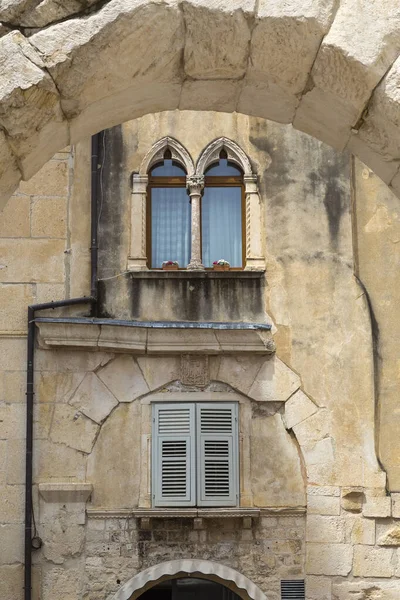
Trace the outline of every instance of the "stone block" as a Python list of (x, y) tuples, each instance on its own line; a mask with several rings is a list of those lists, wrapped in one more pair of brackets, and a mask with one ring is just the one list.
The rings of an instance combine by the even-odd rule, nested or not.
[(210, 371), (211, 379), (217, 379), (229, 384), (235, 389), (247, 394), (254, 381), (256, 375), (265, 361), (265, 357), (255, 356), (250, 357), (244, 356), (222, 356), (219, 360), (219, 369), (213, 377)]
[(293, 427), (297, 440), (301, 446), (311, 446), (321, 440), (328, 437), (331, 432), (331, 416), (328, 410), (320, 408), (321, 409), (302, 422)]
[(284, 422), (287, 429), (292, 429), (294, 426), (303, 421), (313, 414), (317, 412), (318, 408), (300, 389), (294, 394), (293, 394), (285, 404)]
[(354, 517), (347, 517), (346, 521), (348, 541), (355, 545), (375, 545), (375, 520), (356, 516)]
[(333, 600), (349, 600), (350, 598), (354, 600), (366, 600), (374, 597), (378, 600), (398, 600), (399, 596), (400, 586), (398, 581), (378, 581), (375, 579), (365, 579), (367, 580), (347, 581), (336, 581), (332, 582)]
[(391, 498), (386, 496), (376, 496), (366, 495), (365, 502), (363, 506), (363, 515), (366, 517), (373, 517), (377, 518), (390, 517), (391, 515)]
[(336, 486), (324, 486), (312, 485), (308, 485), (307, 490), (307, 496), (333, 496), (337, 497), (340, 496), (340, 487)]
[(361, 487), (346, 487), (342, 489), (341, 501), (341, 505), (344, 510), (351, 512), (361, 512), (364, 500), (364, 489)]
[(102, 325), (100, 335), (98, 339), (98, 347), (106, 351), (125, 352), (131, 352), (137, 354), (144, 354), (146, 350), (147, 331), (143, 328), (136, 328), (120, 326)]
[(95, 373), (87, 373), (83, 380), (69, 401), (69, 404), (100, 425), (118, 403), (115, 397), (99, 378)]
[(258, 401), (285, 402), (300, 386), (300, 378), (276, 356), (269, 360), (265, 361), (259, 370), (251, 387), (248, 393), (250, 397)]
[(78, 555), (82, 552), (84, 543), (85, 529), (82, 525), (77, 525), (70, 522), (68, 512), (65, 508), (52, 518), (41, 524), (41, 533), (43, 540), (43, 554), (45, 558), (55, 564), (63, 564), (65, 560)]
[(307, 595), (307, 600), (332, 600), (332, 584), (331, 579), (327, 577), (317, 576), (308, 575), (305, 580), (306, 591)]
[(327, 543), (341, 543), (345, 542), (345, 519), (341, 517), (323, 516), (310, 514), (307, 516), (306, 527), (306, 542)]
[(82, 381), (85, 376), (85, 373), (64, 373), (60, 372), (58, 373), (41, 371), (41, 372), (37, 373), (36, 399), (41, 403), (68, 402)]
[(0, 284), (0, 332), (26, 331), (27, 327), (27, 306), (33, 303), (34, 299), (32, 286), (23, 284), (19, 285), (14, 284), (10, 285), (4, 284)]
[(9, 145), (5, 134), (2, 130), (0, 133), (0, 211), (4, 208), (9, 197), (17, 188), (22, 176), (16, 158)]
[(354, 556), (353, 573), (355, 577), (392, 577), (394, 573), (394, 567), (392, 563), (393, 555), (393, 550), (388, 548), (378, 548), (371, 546), (355, 546), (354, 551)]
[(26, 433), (26, 407), (22, 404), (4, 404), (0, 404), (0, 439), (25, 439)]
[(138, 357), (137, 362), (149, 388), (152, 391), (172, 381), (180, 379), (180, 356), (158, 358), (145, 356), (147, 357)]
[(49, 198), (35, 197), (32, 199), (31, 218), (31, 227), (32, 237), (57, 238), (66, 238), (67, 230), (67, 202), (66, 198)]
[(332, 544), (308, 543), (306, 551), (306, 571), (308, 575), (329, 575), (334, 576), (336, 575), (345, 576), (349, 574), (352, 568), (353, 552), (352, 546), (347, 544)]
[(32, 196), (51, 197), (49, 198), (60, 197), (66, 197), (68, 194), (68, 161), (50, 160), (44, 164), (40, 170), (32, 177), (27, 181), (21, 182), (18, 192)]
[(51, 442), (64, 444), (69, 447), (86, 453), (90, 453), (100, 427), (80, 411), (71, 406), (63, 404), (55, 405), (54, 415), (50, 435)]
[[(43, 283), (36, 283), (36, 302), (41, 303), (56, 301), (65, 298), (67, 294), (66, 291), (65, 283), (55, 283), (51, 284)], [(81, 296), (90, 295), (82, 293)]]
[(377, 521), (376, 530), (377, 544), (380, 546), (391, 546), (396, 547), (400, 546), (400, 525), (391, 520), (388, 522)]
[(24, 525), (22, 524), (16, 524), (0, 525), (0, 546), (1, 550), (0, 555), (0, 565), (5, 564), (22, 563), (24, 559)]
[[(0, 252), (2, 269), (0, 269), (0, 281), (4, 282), (17, 283), (22, 281), (35, 283), (40, 282), (44, 282), (63, 283), (65, 276), (64, 256), (65, 246), (65, 240), (59, 240), (22, 238), (20, 239), (0, 239)], [(32, 265), (36, 266), (32, 270)]]
[(39, 403), (34, 406), (33, 423), (33, 431), (34, 439), (40, 439), (47, 438), (49, 434), (52, 419), (53, 415), (53, 405), (48, 403)]
[(50, 566), (43, 572), (43, 578), (42, 591), (44, 598), (56, 598), (60, 594), (60, 590), (62, 590), (63, 599), (68, 600), (78, 600), (82, 597), (81, 588), (82, 583), (81, 570), (78, 566), (71, 566), (71, 560), (67, 568)]
[(340, 515), (340, 497), (320, 496), (307, 496), (307, 510), (309, 514), (329, 515), (336, 516)]
[(26, 443), (24, 439), (15, 439), (17, 440), (10, 439), (7, 443), (7, 455), (6, 478), (6, 484), (25, 484), (25, 457)]
[(26, 339), (12, 339), (0, 338), (0, 371), (26, 371)]
[(393, 518), (398, 519), (400, 519), (400, 493), (393, 493), (391, 494), (392, 504), (392, 514)]
[(253, 15), (254, 3), (250, 0), (223, 0), (214, 6), (203, 0), (193, 0), (183, 4), (186, 32), (186, 41), (184, 55), (184, 66), (185, 72), (191, 79), (212, 80), (218, 79), (229, 80), (242, 79), (246, 71), (248, 62), (248, 48), (251, 35), (248, 17)]
[(97, 439), (92, 453), (89, 457), (87, 463), (87, 480), (93, 484), (92, 505), (96, 507), (107, 507), (112, 508), (126, 506), (127, 498), (129, 498), (129, 506), (137, 506), (139, 497), (141, 474), (145, 482), (145, 491), (149, 490), (150, 484), (146, 462), (149, 456), (149, 446), (146, 439), (143, 455), (141, 451), (141, 407), (139, 403), (120, 403), (103, 425)]
[(23, 196), (12, 196), (9, 200), (0, 214), (0, 237), (16, 237), (21, 238), (30, 236), (30, 198)]
[(211, 87), (209, 81), (194, 80), (188, 80), (184, 82), (180, 99), (179, 110), (202, 110), (202, 99), (207, 93), (207, 103), (211, 110), (215, 110), (227, 112), (232, 112), (236, 110), (238, 96), (241, 90), (241, 84), (237, 81), (226, 81), (213, 82)]
[(22, 402), (25, 403), (26, 401), (26, 373), (21, 371), (10, 371), (3, 373), (4, 396), (4, 400), (8, 403)]
[(210, 329), (192, 329), (188, 330), (182, 329), (149, 329), (147, 335), (147, 352), (151, 354), (174, 353), (178, 354), (194, 352), (197, 353), (211, 354), (220, 352), (220, 346), (217, 340), (215, 332)]
[(62, 444), (54, 443), (48, 440), (37, 440), (35, 443), (35, 450), (33, 459), (34, 467), (34, 477), (35, 481), (46, 481), (50, 479), (57, 480), (65, 480), (66, 477), (71, 481), (84, 481), (86, 470), (86, 457), (80, 452)]
[(0, 496), (1, 500), (0, 507), (0, 522), (3, 524), (14, 524), (23, 522), (24, 516), (24, 485), (6, 485), (0, 487)]
[(22, 564), (16, 565), (5, 565), (0, 567), (0, 598), (3, 600), (17, 600), (22, 599), (23, 595), (24, 568)]
[(150, 392), (149, 388), (137, 363), (131, 356), (124, 355), (118, 357), (109, 363), (102, 369), (97, 372), (97, 375), (118, 400), (120, 402), (131, 402), (140, 396)]
[[(312, 481), (323, 486), (338, 481), (335, 477), (335, 466), (334, 443), (332, 437), (325, 437), (325, 438), (314, 443), (302, 445), (302, 449), (303, 455), (307, 469), (307, 475), (310, 481)], [(297, 426), (293, 429), (296, 433)], [(313, 415), (309, 418), (312, 419)]]

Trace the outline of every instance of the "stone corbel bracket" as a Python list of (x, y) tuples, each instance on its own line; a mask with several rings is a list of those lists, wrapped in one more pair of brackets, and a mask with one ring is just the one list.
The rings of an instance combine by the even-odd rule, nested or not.
[(86, 503), (89, 499), (93, 490), (93, 485), (89, 483), (40, 483), (38, 487), (40, 495), (46, 503)]
[(267, 355), (276, 351), (269, 324), (258, 325), (246, 324), (247, 328), (239, 327), (243, 324), (226, 324), (226, 328), (221, 327), (205, 328), (197, 323), (197, 327), (185, 323), (181, 328), (162, 326), (158, 328), (153, 325), (147, 328), (144, 323), (126, 322), (111, 325), (106, 321), (87, 319), (52, 319), (40, 318), (35, 321), (38, 328), (38, 340), (40, 348), (46, 349), (70, 348), (91, 351), (122, 352), (140, 355), (175, 354), (205, 354), (210, 355), (251, 353), (261, 355)]

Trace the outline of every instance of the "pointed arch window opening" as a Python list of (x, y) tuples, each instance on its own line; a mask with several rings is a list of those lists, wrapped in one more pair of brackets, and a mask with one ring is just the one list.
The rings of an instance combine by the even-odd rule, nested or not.
[(161, 269), (163, 262), (169, 260), (178, 262), (180, 267), (185, 269), (190, 260), (191, 250), (191, 208), (186, 189), (186, 182), (187, 174), (183, 166), (178, 161), (173, 160), (171, 151), (168, 147), (163, 154), (163, 162), (159, 162), (152, 166), (149, 173), (147, 205), (147, 243), (149, 263), (149, 269)]
[(246, 259), (245, 252), (246, 239), (245, 220), (245, 193), (243, 177), (243, 172), (236, 164), (228, 160), (227, 151), (223, 147), (219, 154), (219, 160), (209, 165), (205, 172), (205, 180), (203, 194), (201, 201), (201, 226), (202, 262), (207, 270), (213, 267), (213, 262), (221, 259), (228, 260), (232, 270), (240, 270), (244, 268)]
[[(131, 242), (127, 268), (132, 271), (161, 269), (163, 260), (178, 260), (180, 269), (197, 270), (212, 269), (212, 263), (222, 258), (229, 262), (232, 270), (265, 270), (265, 261), (262, 249), (261, 224), (261, 206), (256, 176), (252, 172), (249, 160), (237, 144), (226, 138), (221, 138), (209, 144), (200, 155), (196, 170), (188, 152), (177, 140), (167, 137), (156, 142), (143, 160), (139, 172), (132, 177), (131, 226)], [(177, 235), (172, 234), (174, 223), (178, 224)], [(168, 203), (167, 196), (178, 200)], [(182, 210), (178, 215), (179, 204)], [(162, 223), (166, 228), (162, 232)]]

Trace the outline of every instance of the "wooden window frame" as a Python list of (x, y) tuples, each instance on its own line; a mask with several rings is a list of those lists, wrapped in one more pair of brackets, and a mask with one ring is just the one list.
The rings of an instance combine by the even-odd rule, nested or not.
[[(242, 271), (245, 269), (246, 261), (246, 203), (245, 188), (243, 176), (209, 176), (205, 175), (204, 192), (207, 187), (241, 187), (241, 218), (242, 240), (242, 267), (230, 267), (230, 271)], [(200, 228), (201, 250), (201, 256), (202, 254), (202, 243), (203, 239), (202, 232), (202, 202), (200, 208)], [(213, 267), (205, 267), (205, 271), (212, 271)]]
[[(160, 270), (160, 267), (152, 267), (152, 196), (151, 191), (155, 188), (182, 188), (180, 187), (186, 188), (186, 184), (187, 176), (171, 176), (167, 177), (161, 176), (151, 176), (149, 173), (146, 200), (146, 228), (147, 268), (150, 270)], [(184, 267), (179, 267), (179, 270), (187, 270), (186, 264)], [(159, 164), (156, 164), (152, 166), (153, 170)], [(183, 168), (181, 164), (178, 165)]]

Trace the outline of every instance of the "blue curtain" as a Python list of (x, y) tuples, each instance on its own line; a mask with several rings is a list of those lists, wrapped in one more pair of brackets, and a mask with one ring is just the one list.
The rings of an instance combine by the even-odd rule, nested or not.
[(202, 202), (202, 260), (205, 267), (212, 267), (213, 262), (220, 259), (224, 259), (228, 261), (231, 267), (242, 267), (242, 187), (213, 187), (205, 187)]
[(191, 207), (185, 187), (152, 188), (151, 193), (151, 253), (151, 268), (161, 268), (163, 261), (171, 260), (178, 261), (181, 268), (185, 268), (190, 260), (191, 232)]

